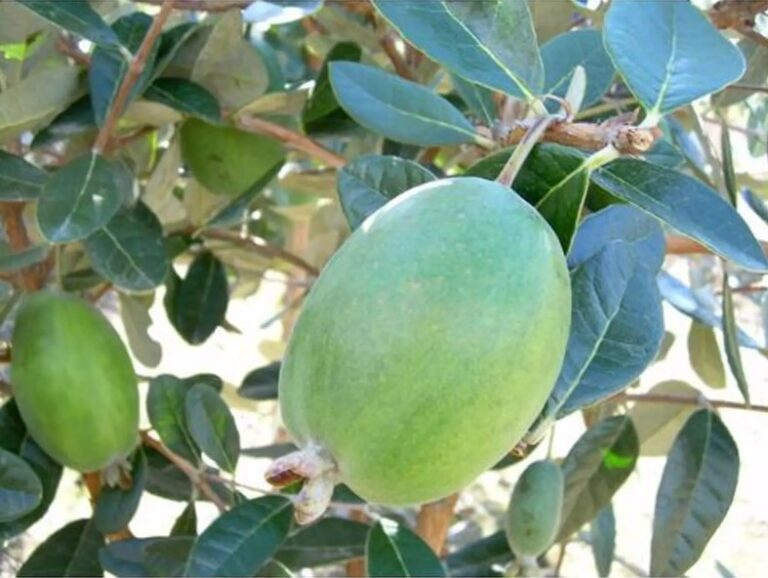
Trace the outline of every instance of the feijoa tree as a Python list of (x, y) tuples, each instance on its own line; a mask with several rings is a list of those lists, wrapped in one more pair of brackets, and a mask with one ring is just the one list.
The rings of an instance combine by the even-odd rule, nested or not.
[[(768, 44), (763, 0), (721, 0), (709, 8), (683, 0), (0, 0), (0, 296), (4, 369), (0, 400), (0, 532), (2, 569), (23, 575), (287, 576), (327, 566), (351, 576), (497, 576), (540, 573), (572, 539), (590, 543), (599, 576), (609, 576), (619, 535), (612, 500), (644, 456), (666, 456), (660, 484), (647, 492), (655, 511), (650, 545), (650, 575), (683, 575), (698, 560), (735, 499), (740, 453), (727, 425), (740, 410), (767, 411), (741, 357), (745, 349), (766, 352), (765, 341), (749, 332), (765, 318), (765, 250), (742, 215), (768, 222), (768, 180), (754, 168), (766, 155)], [(272, 314), (293, 341), (283, 359), (251, 370), (239, 384), (223, 383), (219, 358), (210, 358), (208, 373), (173, 375), (160, 371), (164, 345), (152, 336), (149, 312), (156, 301), (179, 336), (193, 346), (253, 320), (226, 318), (229, 302), (256, 293), (266, 275), (286, 278), (283, 309)], [(473, 515), (455, 508), (465, 486), (489, 468), (520, 475), (506, 511), (497, 513), (494, 532), (459, 540), (449, 528)], [(19, 560), (10, 555), (55, 501), (66, 468), (76, 471), (90, 499), (92, 516), (68, 521)], [(674, 334), (665, 330), (664, 302), (691, 319), (686, 346), (699, 383), (639, 381), (669, 349)], [(244, 447), (225, 390), (234, 386), (248, 408), (281, 408), (292, 437), (267, 446)], [(135, 535), (130, 528), (146, 493), (177, 502), (179, 514), (168, 535)], [(561, 419), (580, 413), (587, 427), (564, 456), (552, 453), (552, 439)], [(249, 479), (237, 464), (252, 459), (273, 460), (266, 481)], [(541, 275), (539, 250), (558, 255), (562, 276)], [(116, 303), (123, 342), (99, 310)], [(710, 389), (728, 386), (744, 400), (710, 399)], [(407, 486), (413, 505), (381, 504)], [(153, 373), (131, 375), (129, 356)]]

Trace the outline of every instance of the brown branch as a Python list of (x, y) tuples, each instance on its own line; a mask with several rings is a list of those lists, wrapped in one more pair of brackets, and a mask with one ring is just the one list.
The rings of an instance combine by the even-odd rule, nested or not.
[(244, 237), (237, 233), (228, 231), (211, 229), (198, 232), (200, 236), (219, 240), (226, 241), (245, 246), (266, 257), (279, 259), (298, 267), (315, 277), (320, 273), (319, 269), (302, 258), (280, 247), (272, 245), (260, 244), (248, 237)]
[(722, 408), (754, 411), (764, 413), (768, 413), (768, 406), (760, 405), (748, 405), (738, 402), (733, 402), (722, 400), (709, 400), (703, 396), (699, 397), (682, 396), (667, 394), (636, 394), (622, 393), (614, 398), (615, 401), (636, 402), (661, 403), (665, 403), (687, 405), (708, 406), (716, 408)]
[(415, 79), (409, 67), (399, 52), (396, 45), (394, 37), (390, 34), (386, 34), (379, 42), (392, 63), (398, 75), (403, 78), (412, 81)]
[(416, 533), (429, 545), (438, 556), (442, 554), (449, 528), (453, 519), (455, 506), (458, 499), (458, 494), (454, 494), (441, 500), (421, 506), (417, 519)]
[(72, 59), (77, 64), (86, 67), (90, 67), (90, 56), (80, 51), (74, 43), (63, 37), (58, 37), (56, 44), (56, 48), (59, 52)]
[(754, 27), (756, 15), (764, 11), (768, 10), (768, 0), (720, 0), (713, 5), (708, 14), (710, 19), (714, 26), (720, 29), (734, 28), (738, 29), (744, 26)]
[(743, 90), (747, 91), (760, 92), (768, 93), (768, 86), (755, 85), (749, 84), (736, 83), (727, 86), (726, 89)]
[(303, 152), (315, 157), (330, 166), (338, 169), (346, 165), (346, 159), (340, 155), (331, 151), (312, 139), (306, 136), (285, 127), (257, 117), (240, 117), (237, 122), (238, 126), (243, 130), (269, 136), (282, 142), (287, 146), (295, 150)]
[[(254, 2), (254, 0), (171, 0), (172, 7), (176, 9), (193, 11), (208, 12), (222, 12), (235, 9), (244, 9)], [(133, 0), (133, 2), (154, 5), (163, 5), (164, 0)]]
[(142, 431), (141, 436), (142, 444), (155, 450), (162, 455), (172, 463), (189, 478), (189, 479), (198, 489), (206, 497), (222, 512), (227, 511), (227, 504), (216, 494), (200, 471), (192, 464), (183, 458), (174, 453), (159, 441), (151, 437), (146, 431)]
[(164, 0), (161, 9), (155, 17), (135, 56), (130, 63), (129, 68), (122, 81), (105, 121), (98, 134), (94, 148), (95, 152), (102, 154), (109, 146), (109, 142), (128, 101), (130, 93), (143, 71), (150, 53), (174, 7), (174, 0)]
[[(27, 233), (23, 215), (24, 207), (24, 203), (8, 202), (0, 203), (0, 213), (11, 250), (15, 252), (21, 251), (30, 247), (31, 243)], [(36, 265), (23, 268), (18, 272), (17, 277), (19, 285), (22, 289), (28, 292), (36, 291), (41, 288), (43, 280), (42, 272)]]
[[(712, 254), (711, 250), (692, 239), (686, 237), (675, 235), (668, 235), (666, 238), (666, 254), (678, 255), (695, 254)], [(768, 242), (762, 240), (760, 244), (764, 252), (768, 252)]]
[[(623, 154), (641, 154), (647, 152), (661, 135), (661, 131), (657, 128), (642, 128), (625, 124), (604, 123), (600, 124), (577, 122), (554, 122), (544, 133), (541, 142), (551, 142), (588, 150), (600, 150), (610, 144)], [(501, 128), (497, 137), (503, 146), (517, 144), (522, 141), (530, 125), (530, 121), (517, 121), (509, 128)]]

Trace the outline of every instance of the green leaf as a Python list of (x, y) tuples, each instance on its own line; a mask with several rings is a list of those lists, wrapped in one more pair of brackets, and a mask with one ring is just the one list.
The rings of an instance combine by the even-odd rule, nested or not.
[(724, 518), (732, 502), (737, 484), (740, 464), (738, 448), (725, 425), (715, 413), (706, 409), (701, 409), (691, 416), (675, 441), (666, 463), (656, 499), (651, 552), (650, 576), (682, 576), (697, 561), (710, 539)]
[[(595, 30), (579, 30), (568, 32), (554, 38), (541, 47), (545, 74), (544, 93), (565, 97), (576, 67), (581, 66), (585, 70), (587, 82), (582, 108), (590, 106), (599, 101), (611, 85), (615, 74), (613, 65), (603, 46), (601, 34)], [(558, 104), (552, 108), (559, 108)]]
[(77, 100), (59, 114), (44, 128), (35, 134), (31, 144), (32, 150), (48, 146), (60, 141), (83, 135), (95, 130), (96, 123), (89, 94)]
[(687, 343), (689, 359), (691, 366), (704, 383), (714, 388), (724, 388), (726, 384), (726, 377), (719, 346), (712, 328), (694, 319), (689, 330)]
[(43, 490), (41, 482), (35, 472), (25, 460), (10, 452), (0, 448), (0, 523), (7, 522), (17, 519), (33, 511), (41, 503)]
[(367, 524), (346, 519), (326, 517), (313, 524), (294, 533), (286, 540), (273, 557), (289, 568), (309, 568), (331, 564), (338, 564), (356, 558), (362, 558), (365, 554), (365, 545), (369, 528)]
[(197, 536), (197, 516), (194, 502), (189, 502), (177, 519), (175, 521), (171, 531), (171, 536)]
[(4, 541), (21, 533), (42, 517), (48, 509), (56, 494), (62, 472), (62, 467), (48, 456), (30, 437), (22, 420), (15, 402), (11, 400), (4, 403), (0, 409), (0, 448), (18, 456), (25, 460), (35, 473), (42, 484), (42, 499), (35, 509), (21, 517), (9, 522), (0, 522), (0, 541)]
[(339, 171), (337, 184), (340, 203), (350, 228), (354, 231), (370, 215), (398, 195), (419, 185), (436, 180), (431, 172), (414, 162), (393, 156), (373, 155), (363, 155), (347, 164)]
[(36, 245), (17, 252), (11, 252), (7, 244), (0, 242), (0, 271), (11, 273), (41, 262), (46, 259), (50, 251), (50, 246), (46, 245)]
[(526, 0), (492, 0), (480, 2), (466, 2), (462, 0), (435, 0), (427, 2), (393, 2), (385, 0), (373, 0), (374, 6), (407, 40), (451, 72), (478, 84), (529, 100), (541, 93), (543, 82), (543, 68), (529, 9)]
[(224, 319), (229, 299), (226, 273), (222, 264), (212, 253), (206, 252), (198, 255), (192, 263), (185, 278), (181, 280), (175, 294), (171, 321), (181, 336), (189, 343), (194, 345), (204, 343)]
[(247, 217), (249, 208), (255, 199), (272, 181), (279, 173), (283, 165), (285, 159), (281, 156), (275, 163), (272, 168), (268, 170), (246, 190), (221, 209), (206, 222), (203, 228), (226, 228), (243, 222)]
[(707, 247), (717, 254), (747, 269), (761, 272), (768, 271), (768, 262), (759, 244), (745, 223), (732, 207), (713, 190), (699, 180), (666, 168), (635, 159), (621, 159), (593, 172), (592, 181), (613, 195), (644, 210)]
[(61, 66), (34, 72), (12, 87), (0, 92), (0, 142), (16, 137), (29, 130), (33, 130), (45, 124), (68, 106), (77, 95), (79, 71), (77, 67)]
[(199, 459), (199, 452), (191, 435), (187, 421), (185, 401), (189, 386), (183, 379), (170, 375), (160, 375), (150, 380), (146, 403), (148, 416), (151, 424), (159, 436), (164, 445), (172, 451), (193, 463), (197, 463)]
[(493, 98), (493, 92), (489, 89), (485, 87), (465, 80), (461, 77), (456, 75), (451, 75), (451, 81), (458, 94), (467, 105), (472, 113), (487, 126), (491, 128), (498, 116), (497, 108)]
[(113, 31), (91, 6), (88, 0), (68, 0), (64, 2), (57, 0), (17, 0), (21, 4), (41, 17), (66, 30), (89, 40), (98, 45), (119, 46), (120, 41)]
[(166, 105), (180, 112), (194, 116), (215, 123), (221, 121), (221, 112), (216, 97), (203, 87), (191, 81), (178, 78), (160, 78), (152, 83), (147, 89), (144, 97), (148, 100)]
[(96, 530), (95, 526), (90, 520), (82, 519), (70, 523), (56, 531), (41, 544), (37, 548), (21, 567), (17, 574), (18, 578), (55, 576), (66, 577), (72, 576), (83, 577), (99, 577), (103, 575), (103, 570), (98, 559), (98, 553), (105, 543), (104, 537)]
[(365, 549), (367, 576), (374, 577), (447, 576), (439, 559), (428, 545), (418, 536), (406, 527), (386, 518), (381, 518), (369, 529)]
[(746, 403), (750, 403), (749, 387), (743, 365), (740, 352), (737, 334), (738, 329), (735, 318), (732, 289), (729, 284), (729, 274), (724, 271), (723, 276), (722, 306), (723, 310), (722, 325), (724, 337), (724, 347), (729, 366)]
[(240, 448), (240, 436), (233, 417), (227, 405), (215, 390), (204, 384), (199, 384), (192, 387), (186, 394), (185, 403), (186, 420), (191, 435), (198, 447), (220, 467), (228, 472), (233, 473), (238, 460)]
[[(339, 103), (356, 122), (374, 132), (396, 141), (424, 146), (458, 144), (476, 141), (477, 135), (471, 123), (450, 103), (427, 88), (372, 67), (356, 63), (336, 61), (330, 64), (330, 78), (334, 93)], [(387, 6), (396, 4), (388, 2)]]
[(746, 72), (739, 80), (740, 87), (727, 87), (712, 100), (717, 107), (726, 107), (743, 101), (756, 92), (753, 87), (764, 86), (768, 80), (768, 46), (756, 42), (748, 38), (742, 38), (737, 45), (741, 51), (746, 62)]
[(218, 518), (200, 535), (193, 547), (184, 572), (184, 576), (251, 576), (272, 557), (287, 536), (291, 524), (292, 514), (291, 502), (287, 499), (275, 496), (268, 496), (241, 503)]
[(97, 502), (94, 508), (93, 523), (97, 530), (103, 534), (119, 532), (125, 528), (134, 516), (145, 488), (147, 474), (146, 457), (140, 447), (135, 453), (131, 461), (131, 487), (126, 489), (119, 486), (109, 486), (102, 488)]
[(496, 533), (471, 543), (448, 555), (445, 560), (451, 577), (504, 576), (503, 568), (514, 558), (511, 551), (504, 531), (497, 531)]
[(118, 295), (119, 301), (121, 318), (130, 349), (136, 359), (143, 365), (147, 367), (157, 367), (162, 359), (162, 348), (161, 343), (148, 333), (153, 321), (149, 313), (154, 301), (154, 294), (144, 295), (130, 295), (120, 291)]
[(357, 44), (350, 42), (339, 42), (329, 51), (315, 82), (315, 86), (309, 99), (306, 103), (301, 115), (302, 126), (307, 134), (332, 134), (346, 130), (355, 125), (340, 106), (334, 94), (329, 78), (329, 62), (344, 61), (359, 62), (363, 51)]
[(173, 537), (156, 539), (144, 545), (144, 563), (148, 571), (149, 576), (161, 578), (166, 577), (180, 577), (184, 575), (184, 569), (195, 540), (193, 536), (177, 536)]
[(744, 60), (739, 50), (717, 31), (699, 9), (689, 2), (648, 2), (641, 0), (618, 0), (612, 3), (604, 22), (604, 34), (606, 49), (628, 86), (652, 117), (658, 117), (692, 102), (700, 97), (717, 91), (740, 78), (745, 70)]
[(251, 399), (275, 399), (277, 395), (278, 380), (281, 364), (280, 362), (274, 362), (265, 366), (253, 370), (246, 375), (238, 391), (239, 396)]
[(590, 541), (597, 571), (600, 577), (606, 577), (610, 575), (610, 571), (614, 556), (615, 549), (616, 529), (616, 522), (613, 508), (610, 503), (601, 510), (593, 521), (590, 527)]
[[(292, 443), (279, 443), (266, 446), (244, 449), (242, 454), (257, 459), (268, 459), (272, 460), (297, 450), (298, 448)], [(342, 487), (337, 485), (336, 488)]]
[(138, 539), (134, 538), (112, 542), (99, 550), (98, 557), (100, 564), (106, 572), (118, 578), (144, 578), (150, 574), (144, 564), (144, 549), (147, 544), (152, 542), (156, 538), (146, 538)]
[(600, 421), (585, 432), (571, 449), (562, 464), (565, 481), (565, 497), (563, 507), (563, 516), (558, 541), (567, 538), (596, 516), (601, 509), (611, 502), (613, 495), (626, 480), (633, 470), (639, 454), (639, 444), (637, 435), (631, 420), (626, 416), (614, 416)]
[(263, 60), (256, 48), (244, 38), (242, 17), (240, 10), (232, 10), (227, 12), (217, 20), (195, 61), (191, 79), (211, 92), (223, 108), (230, 110), (238, 109), (254, 100), (265, 92), (269, 83), (269, 75)]
[[(112, 108), (121, 84), (130, 67), (123, 52), (113, 47), (96, 47), (92, 53), (88, 76), (92, 105), (97, 125), (102, 126)], [(152, 17), (142, 12), (135, 12), (118, 19), (113, 25), (113, 29), (124, 45), (133, 53), (137, 52), (145, 36), (152, 24)], [(132, 88), (125, 107), (142, 93), (151, 79), (155, 60), (159, 44), (156, 43), (149, 54), (145, 65), (138, 79)]]
[(117, 212), (128, 193), (120, 188), (124, 184), (117, 165), (98, 154), (89, 153), (76, 159), (54, 173), (42, 189), (37, 209), (38, 224), (43, 235), (52, 243), (64, 243), (84, 239), (108, 223)]
[(0, 150), (0, 201), (35, 201), (39, 197), (41, 189), (48, 179), (48, 174), (20, 157)]
[(139, 201), (133, 207), (122, 209), (103, 227), (85, 239), (85, 248), (94, 269), (118, 288), (127, 291), (147, 291), (162, 285), (168, 273), (169, 263), (164, 244), (162, 225), (149, 208)]
[[(628, 413), (636, 428), (640, 445), (641, 455), (648, 456), (666, 456), (675, 438), (687, 419), (695, 410), (695, 405), (691, 405), (671, 403), (658, 403), (636, 402)], [(686, 397), (696, 401), (701, 395), (699, 391), (687, 383), (681, 381), (669, 380), (656, 385), (647, 392), (651, 395), (669, 395), (681, 397)]]

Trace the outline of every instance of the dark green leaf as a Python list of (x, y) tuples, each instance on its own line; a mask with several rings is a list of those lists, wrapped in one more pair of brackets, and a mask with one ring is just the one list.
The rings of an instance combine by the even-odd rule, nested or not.
[(700, 97), (716, 91), (741, 77), (745, 69), (744, 59), (738, 49), (719, 33), (697, 7), (688, 2), (648, 2), (641, 0), (617, 0), (611, 4), (604, 25), (605, 45), (615, 65), (624, 78), (628, 86), (652, 116), (659, 117)]
[(42, 188), (48, 178), (48, 174), (20, 157), (0, 150), (0, 201), (35, 201), (39, 196)]
[(46, 245), (36, 245), (17, 252), (11, 252), (5, 243), (0, 242), (0, 271), (11, 273), (41, 262), (46, 259), (50, 251), (50, 246)]
[(336, 61), (329, 65), (331, 83), (338, 102), (355, 121), (372, 131), (396, 141), (424, 146), (458, 144), (476, 141), (477, 135), (474, 128), (464, 116), (447, 101), (427, 88), (372, 67), (351, 62)]
[(47, 146), (59, 141), (79, 136), (96, 129), (96, 123), (90, 97), (86, 95), (75, 102), (53, 119), (49, 125), (35, 134), (31, 145), (33, 149)]
[(636, 432), (630, 419), (626, 416), (616, 416), (602, 420), (586, 431), (571, 449), (562, 464), (565, 481), (565, 496), (563, 508), (563, 518), (558, 540), (562, 540), (568, 537), (594, 518), (600, 510), (610, 503), (614, 494), (625, 481), (633, 470), (639, 454), (639, 444)]
[(134, 206), (120, 211), (103, 227), (85, 239), (85, 248), (94, 269), (120, 289), (128, 291), (146, 291), (156, 288), (164, 282), (168, 271), (169, 263), (164, 244), (162, 226), (157, 218), (147, 206), (141, 202), (137, 202)]
[(529, 100), (541, 92), (543, 84), (543, 69), (530, 12), (526, 0), (492, 0), (481, 2), (468, 2), (461, 0), (444, 0), (428, 2), (395, 2), (384, 0), (373, 0), (374, 6), (407, 40), (450, 71), (478, 84)]
[(147, 398), (147, 411), (150, 422), (164, 444), (175, 453), (194, 463), (199, 460), (199, 452), (189, 431), (186, 417), (185, 400), (189, 387), (182, 379), (171, 375), (161, 375), (150, 380)]
[(35, 472), (25, 460), (10, 452), (0, 448), (0, 523), (7, 522), (17, 519), (29, 513), (37, 507), (42, 500), (43, 491), (41, 482)]
[(610, 503), (601, 510), (593, 521), (590, 527), (590, 540), (598, 574), (601, 578), (609, 576), (615, 550), (616, 524), (613, 507)]
[[(150, 448), (144, 448), (147, 459), (148, 473), (146, 491), (163, 498), (176, 501), (187, 502), (194, 496), (197, 501), (209, 501), (209, 498), (196, 491), (190, 482), (188, 476), (161, 454)], [(209, 484), (213, 490), (225, 503), (230, 504), (234, 503), (234, 496), (230, 488), (223, 484), (209, 479)], [(218, 470), (206, 467), (204, 471), (211, 474), (218, 474)]]
[(499, 531), (489, 536), (467, 545), (447, 556), (445, 560), (450, 576), (461, 577), (492, 576), (504, 576), (503, 568), (514, 558), (510, 550), (506, 536), (503, 531)]
[(330, 62), (339, 61), (346, 61), (359, 62), (362, 54), (361, 48), (353, 42), (340, 42), (330, 50), (317, 77), (313, 91), (303, 110), (301, 120), (306, 134), (331, 134), (345, 130), (355, 125), (340, 106), (335, 96), (329, 79), (328, 66)]
[(223, 264), (209, 251), (198, 255), (192, 263), (186, 275), (177, 288), (171, 321), (181, 336), (192, 345), (203, 343), (223, 321), (229, 300), (227, 279)]
[(281, 362), (274, 362), (270, 364), (253, 370), (246, 375), (238, 391), (239, 395), (246, 398), (253, 399), (275, 399), (277, 396), (277, 389)]
[(188, 576), (251, 576), (272, 557), (287, 536), (291, 524), (292, 514), (291, 502), (283, 497), (268, 496), (241, 503), (218, 518), (199, 536), (192, 549), (184, 574)]
[(234, 472), (238, 460), (240, 448), (239, 433), (229, 408), (216, 391), (203, 384), (199, 384), (192, 387), (187, 393), (185, 400), (186, 419), (190, 433), (197, 446), (220, 467), (230, 473)]
[(275, 554), (275, 558), (289, 568), (309, 568), (331, 564), (335, 564), (356, 558), (362, 558), (365, 554), (365, 544), (369, 528), (367, 524), (351, 520), (336, 518), (323, 518), (317, 522), (291, 535), (283, 544)]
[(744, 200), (751, 209), (764, 221), (768, 224), (768, 207), (765, 202), (760, 197), (750, 190), (746, 188), (742, 188), (741, 193)]
[(685, 235), (694, 239), (721, 256), (749, 270), (768, 271), (768, 262), (760, 246), (744, 222), (731, 206), (714, 191), (701, 182), (684, 174), (636, 159), (620, 159), (592, 173), (593, 181), (613, 195), (635, 205), (670, 225)]
[(128, 193), (120, 188), (123, 184), (118, 166), (104, 157), (94, 153), (89, 153), (71, 162), (53, 174), (42, 189), (37, 211), (38, 224), (44, 236), (53, 243), (64, 243), (82, 239), (90, 235), (108, 223), (112, 217), (116, 214)]
[(601, 34), (595, 30), (579, 30), (568, 32), (554, 38), (541, 47), (545, 73), (544, 92), (564, 97), (571, 82), (575, 68), (580, 65), (586, 73), (586, 88), (582, 104), (583, 108), (593, 105), (601, 99), (611, 85), (615, 73), (613, 65), (603, 46)]
[(119, 47), (120, 41), (114, 32), (103, 20), (96, 11), (92, 9), (88, 0), (68, 0), (64, 3), (60, 0), (18, 0), (22, 5), (31, 10), (43, 18), (62, 28), (98, 44)]
[(186, 563), (195, 540), (194, 536), (177, 536), (173, 537), (156, 539), (144, 546), (144, 563), (148, 571), (149, 576), (162, 578), (167, 577), (178, 577), (183, 576)]
[(102, 488), (94, 510), (93, 523), (98, 531), (104, 534), (119, 532), (125, 528), (134, 516), (145, 488), (147, 474), (146, 457), (140, 447), (135, 453), (131, 462), (131, 487), (126, 489), (116, 486), (110, 486)]
[(681, 576), (695, 563), (726, 514), (732, 502), (737, 484), (740, 464), (738, 449), (727, 428), (715, 413), (706, 409), (701, 409), (691, 416), (676, 439), (668, 458), (657, 494), (652, 539), (650, 572), (651, 576)]
[(187, 46), (187, 42), (200, 31), (201, 25), (196, 22), (183, 22), (164, 31), (160, 38), (153, 79), (155, 79), (165, 72), (167, 67), (174, 59), (181, 49)]
[(189, 80), (178, 78), (161, 78), (156, 80), (148, 87), (144, 96), (148, 100), (163, 104), (181, 112), (215, 123), (221, 121), (221, 112), (215, 96), (201, 86)]
[(435, 176), (417, 163), (392, 156), (366, 155), (357, 158), (344, 166), (338, 174), (338, 193), (342, 209), (351, 229), (356, 229), (367, 217), (398, 195), (419, 185), (435, 180)]
[(737, 45), (741, 50), (747, 66), (745, 74), (739, 80), (739, 85), (728, 87), (714, 98), (714, 104), (719, 107), (726, 107), (743, 101), (755, 93), (754, 87), (764, 86), (768, 80), (768, 46), (756, 42), (748, 38), (742, 38)]
[(242, 222), (247, 216), (248, 210), (256, 196), (277, 176), (284, 163), (285, 158), (280, 158), (271, 169), (267, 170), (260, 178), (247, 189), (219, 211), (204, 224), (205, 228), (226, 228)]
[(445, 571), (439, 559), (428, 545), (418, 536), (406, 527), (386, 518), (380, 518), (369, 530), (365, 548), (367, 575), (373, 577), (446, 576)]
[(456, 75), (451, 75), (451, 81), (458, 94), (467, 105), (473, 114), (488, 127), (492, 126), (498, 116), (496, 105), (493, 98), (493, 92), (489, 89), (485, 87), (465, 80), (461, 77)]
[(190, 501), (175, 521), (171, 531), (171, 536), (197, 536), (197, 517), (195, 503)]
[(663, 166), (670, 169), (676, 169), (685, 163), (686, 159), (674, 144), (665, 139), (659, 139), (654, 145), (651, 150), (644, 154), (643, 158), (650, 163)]
[(725, 119), (721, 118), (720, 126), (721, 128), (721, 148), (723, 179), (728, 197), (732, 205), (736, 207), (738, 197), (738, 193), (733, 158), (733, 154), (730, 137), (730, 131), (725, 121)]
[(722, 326), (724, 337), (724, 345), (727, 360), (732, 374), (736, 380), (738, 386), (747, 404), (750, 403), (749, 387), (743, 365), (740, 352), (737, 334), (738, 329), (735, 318), (732, 290), (729, 284), (729, 276), (727, 272), (723, 272), (723, 279), (722, 304), (723, 309)]
[(37, 548), (18, 571), (17, 577), (78, 576), (96, 577), (104, 574), (98, 558), (99, 551), (105, 544), (104, 538), (96, 529), (93, 523), (85, 518), (68, 524), (51, 535), (41, 544)]
[(144, 549), (147, 543), (152, 542), (156, 538), (143, 538), (141, 539), (129, 539), (112, 542), (99, 550), (98, 558), (103, 569), (118, 578), (142, 578), (150, 575), (144, 564)]
[(691, 366), (699, 377), (708, 385), (715, 388), (724, 388), (726, 384), (726, 377), (719, 346), (712, 328), (694, 319), (689, 330), (687, 343), (689, 359)]
[(266, 446), (248, 448), (242, 451), (242, 454), (255, 458), (263, 458), (274, 459), (282, 456), (297, 450), (297, 447), (291, 443), (279, 443)]

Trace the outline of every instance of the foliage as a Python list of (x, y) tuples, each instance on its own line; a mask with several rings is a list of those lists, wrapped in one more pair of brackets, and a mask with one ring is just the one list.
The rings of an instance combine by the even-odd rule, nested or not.
[[(751, 380), (741, 356), (745, 347), (765, 353), (766, 345), (743, 326), (742, 309), (767, 311), (761, 276), (768, 271), (768, 258), (743, 217), (745, 207), (768, 223), (768, 181), (749, 167), (766, 149), (766, 39), (742, 17), (735, 32), (685, 0), (486, 0), (375, 0), (355, 2), (336, 0), (136, 0), (2, 0), (0, 6), (0, 315), (3, 336), (10, 335), (22, 295), (48, 286), (97, 303), (106, 294), (116, 298), (132, 357), (150, 369), (159, 365), (164, 346), (151, 335), (149, 309), (157, 296), (178, 336), (193, 346), (253, 320), (226, 317), (231, 301), (256, 293), (268, 271), (291, 279), (279, 319), (288, 333), (297, 308), (333, 252), (376, 210), (411, 188), (449, 175), (499, 179), (546, 218), (567, 256), (572, 288), (572, 321), (565, 361), (545, 407), (521, 444), (496, 466), (528, 468), (527, 456), (567, 416), (581, 412), (588, 427), (565, 456), (550, 456), (564, 487), (554, 540), (567, 542), (587, 526), (599, 576), (610, 573), (617, 542), (614, 497), (644, 456), (666, 456), (656, 499), (649, 574), (682, 576), (698, 560), (734, 500), (741, 458), (717, 402), (701, 405), (710, 389), (730, 387), (749, 405)], [(18, 575), (292, 576), (302, 570), (363, 559), (370, 576), (510, 575), (520, 568), (501, 530), (460, 546), (423, 529), (450, 525), (430, 508), (420, 510), (418, 532), (412, 525), (414, 510), (367, 506), (345, 486), (336, 487), (330, 513), (307, 528), (293, 522), (294, 484), (260, 497), (236, 470), (243, 457), (277, 458), (294, 449), (288, 442), (260, 448), (242, 447), (229, 389), (217, 375), (150, 375), (143, 399), (150, 426), (116, 482), (101, 485), (98, 473), (83, 476), (94, 505), (92, 518), (67, 521), (19, 565)], [(7, 546), (46, 514), (62, 478), (62, 468), (37, 445), (16, 408), (11, 384), (0, 391), (0, 541)], [(692, 319), (687, 344), (691, 365), (703, 386), (673, 380), (630, 391), (667, 349), (663, 301)], [(146, 493), (187, 504), (167, 536), (132, 536), (128, 528)], [(239, 396), (268, 404), (277, 397), (279, 355), (247, 374)], [(197, 524), (202, 502), (221, 513), (211, 524)], [(721, 0), (719, 16), (743, 7), (743, 3)], [(674, 275), (687, 264), (692, 275), (690, 286)]]

